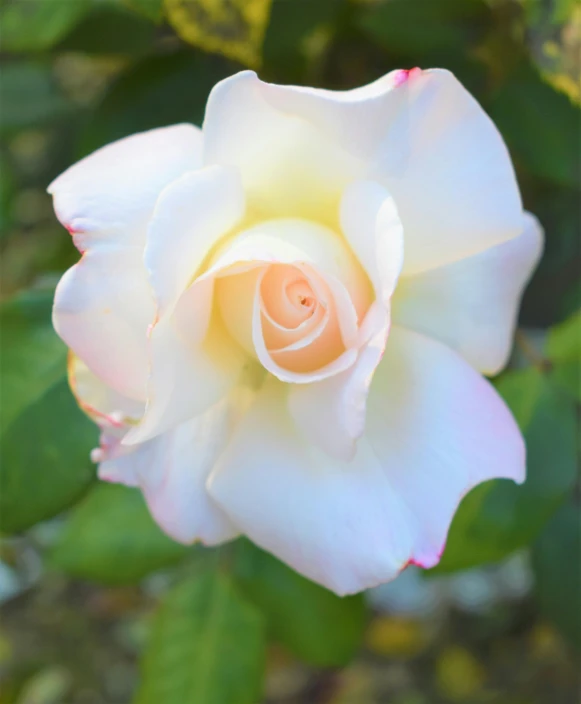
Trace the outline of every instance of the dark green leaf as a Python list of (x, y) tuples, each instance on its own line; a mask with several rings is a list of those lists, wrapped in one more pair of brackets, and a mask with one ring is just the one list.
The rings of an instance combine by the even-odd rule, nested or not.
[(180, 560), (187, 554), (188, 548), (172, 540), (162, 532), (151, 517), (139, 490), (119, 485), (100, 483), (74, 508), (52, 553), (51, 560), (57, 567), (75, 576), (113, 584), (120, 584), (136, 582), (149, 573)]
[(488, 108), (491, 115), (507, 142), (515, 159), (533, 174), (561, 185), (579, 188), (581, 151), (573, 146), (578, 143), (579, 125), (581, 121), (581, 110), (564, 94), (559, 92), (545, 81), (532, 65), (525, 64), (516, 69), (492, 98)]
[(445, 552), (437, 571), (448, 571), (499, 560), (534, 540), (550, 517), (566, 497), (575, 480), (577, 468), (577, 455), (576, 439), (577, 431), (575, 403), (572, 398), (551, 382), (550, 378), (533, 368), (505, 373), (498, 384), (498, 389), (511, 408), (525, 436), (527, 447), (527, 480), (521, 487), (508, 480), (496, 480), (478, 486), (464, 499), (453, 521)]
[(2, 402), (1, 406), (2, 447), (0, 457), (0, 525), (2, 530), (9, 532), (19, 531), (64, 509), (84, 491), (94, 476), (88, 454), (97, 441), (96, 427), (80, 412), (68, 386), (66, 375), (66, 349), (53, 331), (50, 319), (52, 292), (28, 292), (3, 305), (1, 313), (1, 372)]
[(151, 22), (120, 5), (106, 5), (95, 7), (62, 41), (57, 47), (59, 51), (78, 52), (89, 54), (140, 55), (150, 50), (155, 34), (156, 28)]
[(256, 704), (260, 699), (261, 682), (264, 666), (264, 636), (262, 619), (259, 613), (239, 596), (226, 576), (218, 573), (206, 572), (179, 584), (166, 597), (156, 617), (150, 642), (144, 660), (141, 685), (135, 704)]
[(89, 0), (63, 0), (55, 2), (44, 0), (10, 0), (0, 10), (1, 41), (3, 51), (12, 52), (25, 52), (46, 50), (53, 46), (71, 30), (88, 10), (90, 6)]
[(572, 500), (562, 506), (552, 518), (533, 547), (532, 561), (535, 578), (535, 591), (541, 610), (577, 648), (581, 649), (581, 569), (579, 563), (581, 552), (581, 512), (579, 506)]
[(136, 132), (179, 122), (192, 122), (200, 124), (203, 118), (207, 97), (214, 84), (233, 71), (228, 64), (219, 58), (202, 56), (188, 51), (166, 56), (150, 57), (138, 63), (116, 81), (93, 116), (82, 141), (82, 152), (87, 153), (109, 142)]
[(491, 15), (486, 3), (481, 0), (417, 0), (391, 0), (384, 3), (372, 5), (362, 16), (360, 21), (362, 29), (376, 39), (391, 53), (413, 57), (424, 56), (435, 51), (455, 49), (462, 52), (464, 46), (480, 36), (486, 27)]
[(52, 122), (65, 114), (69, 106), (56, 88), (48, 65), (39, 62), (14, 60), (4, 62), (0, 75), (0, 105), (2, 105), (1, 132), (6, 132), (24, 128), (35, 127)]
[(236, 546), (235, 577), (246, 595), (264, 614), (273, 636), (306, 662), (319, 667), (345, 665), (353, 656), (360, 644), (366, 622), (366, 611), (362, 595), (341, 598), (320, 586), (306, 579), (284, 564), (246, 540), (241, 540)]

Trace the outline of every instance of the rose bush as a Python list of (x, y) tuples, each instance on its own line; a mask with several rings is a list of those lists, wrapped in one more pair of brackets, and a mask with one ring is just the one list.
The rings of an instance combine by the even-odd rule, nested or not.
[(50, 185), (56, 213), (83, 256), (59, 282), (54, 303), (54, 327), (70, 348), (70, 382), (80, 405), (101, 427), (101, 446), (93, 452), (102, 479), (140, 487), (158, 524), (178, 541), (218, 544), (242, 533), (310, 578), (343, 595), (392, 579), (410, 562), (429, 568), (438, 562), (455, 509), (470, 487), (496, 476), (524, 480), (525, 455), (522, 437), (506, 405), (481, 374), (496, 374), (507, 362), (520, 297), (542, 249), (542, 233), (536, 218), (524, 212), (511, 163), (501, 137), (484, 111), (448, 71), (395, 71), (365, 87), (345, 92), (266, 84), (247, 71), (219, 83), (209, 96), (203, 128), (182, 124), (138, 134), (108, 145), (70, 168)]

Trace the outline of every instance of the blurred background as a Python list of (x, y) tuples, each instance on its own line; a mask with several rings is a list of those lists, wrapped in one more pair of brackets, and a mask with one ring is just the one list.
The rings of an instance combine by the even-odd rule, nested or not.
[[(0, 245), (1, 249), (0, 546), (0, 704), (426, 704), (573, 704), (580, 701), (581, 595), (581, 487), (578, 474), (581, 334), (580, 141), (580, 88), (581, 6), (574, 0), (30, 0), (3, 0), (0, 6)], [(45, 186), (70, 164), (102, 145), (134, 132), (182, 121), (201, 123), (208, 92), (217, 81), (249, 65), (270, 81), (344, 89), (362, 85), (395, 68), (443, 66), (452, 70), (495, 120), (511, 151), (526, 207), (540, 218), (547, 235), (544, 257), (526, 293), (511, 366), (494, 382), (516, 415), (528, 443), (528, 480), (522, 488), (500, 480), (478, 487), (462, 502), (441, 565), (427, 574), (410, 567), (395, 582), (363, 595), (340, 600), (241, 539), (220, 550), (178, 546), (159, 532), (134, 489), (96, 483), (88, 451), (97, 444), (96, 429), (77, 409), (66, 382), (66, 351), (50, 327), (50, 304), (56, 280), (78, 257), (67, 232), (56, 222)]]

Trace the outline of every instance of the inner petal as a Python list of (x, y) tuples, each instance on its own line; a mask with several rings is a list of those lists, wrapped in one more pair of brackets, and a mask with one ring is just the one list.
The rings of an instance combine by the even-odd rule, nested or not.
[(286, 265), (274, 265), (269, 267), (262, 281), (261, 288), (261, 294), (264, 305), (264, 313), (276, 324), (282, 328), (288, 330), (295, 329), (311, 317), (315, 311), (317, 304), (317, 299), (308, 281), (302, 272), (294, 266)]

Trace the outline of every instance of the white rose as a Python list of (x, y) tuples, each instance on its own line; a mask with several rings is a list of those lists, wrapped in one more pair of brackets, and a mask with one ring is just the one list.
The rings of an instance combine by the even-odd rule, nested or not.
[(521, 294), (543, 247), (540, 224), (523, 210), (511, 163), (501, 137), (479, 105), (448, 71), (396, 71), (363, 88), (345, 92), (266, 84), (247, 71), (219, 83), (210, 94), (203, 129), (183, 124), (138, 134), (102, 148), (69, 169), (50, 185), (56, 211), (83, 256), (62, 278), (55, 296), (54, 325), (71, 350), (71, 382), (80, 404), (102, 428), (101, 447), (93, 453), (102, 479), (141, 487), (153, 515), (163, 529), (178, 541), (217, 544), (243, 533), (301, 573), (343, 595), (392, 579), (410, 562), (430, 567), (438, 563), (455, 508), (473, 485), (496, 476), (524, 480), (526, 455), (520, 432), (501, 398), (480, 374), (496, 374), (507, 361)]

